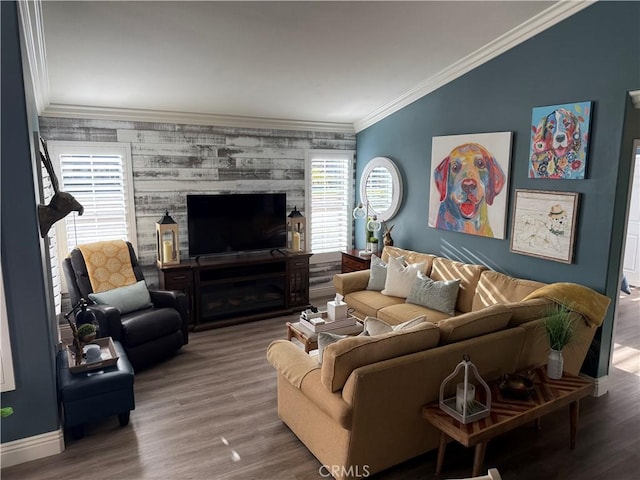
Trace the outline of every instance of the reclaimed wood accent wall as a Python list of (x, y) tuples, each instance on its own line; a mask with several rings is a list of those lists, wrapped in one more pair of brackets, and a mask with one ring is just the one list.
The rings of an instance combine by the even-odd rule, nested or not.
[[(179, 225), (181, 258), (187, 258), (188, 250), (186, 206), (186, 195), (190, 193), (221, 193), (286, 192), (288, 212), (295, 206), (305, 213), (305, 151), (315, 149), (338, 150), (355, 150), (356, 142), (355, 133), (242, 128), (146, 122), (40, 117), (40, 134), (49, 141), (117, 142), (130, 144), (131, 149), (137, 232), (138, 256), (148, 283), (157, 286), (155, 235), (155, 224), (167, 209)], [(340, 272), (340, 263), (311, 265), (310, 290), (330, 286), (333, 275)]]

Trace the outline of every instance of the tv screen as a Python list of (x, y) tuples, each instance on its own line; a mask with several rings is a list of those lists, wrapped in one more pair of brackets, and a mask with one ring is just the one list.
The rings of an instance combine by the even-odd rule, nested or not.
[(255, 194), (187, 195), (188, 238), (189, 256), (194, 256), (280, 248), (286, 248), (286, 193), (262, 193)]

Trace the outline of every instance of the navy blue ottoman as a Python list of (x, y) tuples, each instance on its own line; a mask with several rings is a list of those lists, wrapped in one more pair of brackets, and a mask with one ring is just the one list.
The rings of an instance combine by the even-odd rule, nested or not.
[(73, 436), (80, 439), (84, 433), (84, 425), (117, 414), (122, 427), (128, 425), (130, 413), (135, 407), (133, 386), (134, 382), (134, 371), (121, 344), (117, 340), (114, 344), (119, 358), (116, 365), (98, 370), (79, 373), (71, 373), (68, 367), (67, 353), (63, 350), (58, 353), (57, 359), (59, 400), (61, 401), (63, 410), (63, 427), (70, 429)]

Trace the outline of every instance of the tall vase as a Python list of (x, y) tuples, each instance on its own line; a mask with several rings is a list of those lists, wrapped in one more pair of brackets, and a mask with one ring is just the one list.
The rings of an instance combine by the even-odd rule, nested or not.
[(551, 349), (549, 353), (547, 365), (547, 376), (552, 379), (558, 379), (562, 378), (563, 368), (564, 359), (561, 351), (557, 350)]

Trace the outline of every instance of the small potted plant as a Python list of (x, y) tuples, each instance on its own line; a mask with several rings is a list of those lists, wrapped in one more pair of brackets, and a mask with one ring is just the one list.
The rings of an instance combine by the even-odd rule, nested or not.
[(572, 317), (572, 309), (568, 306), (555, 304), (549, 311), (543, 321), (543, 325), (548, 338), (551, 350), (550, 351), (547, 364), (547, 375), (553, 379), (560, 379), (562, 376), (564, 359), (563, 361), (562, 349), (573, 340), (576, 329), (575, 318)]

